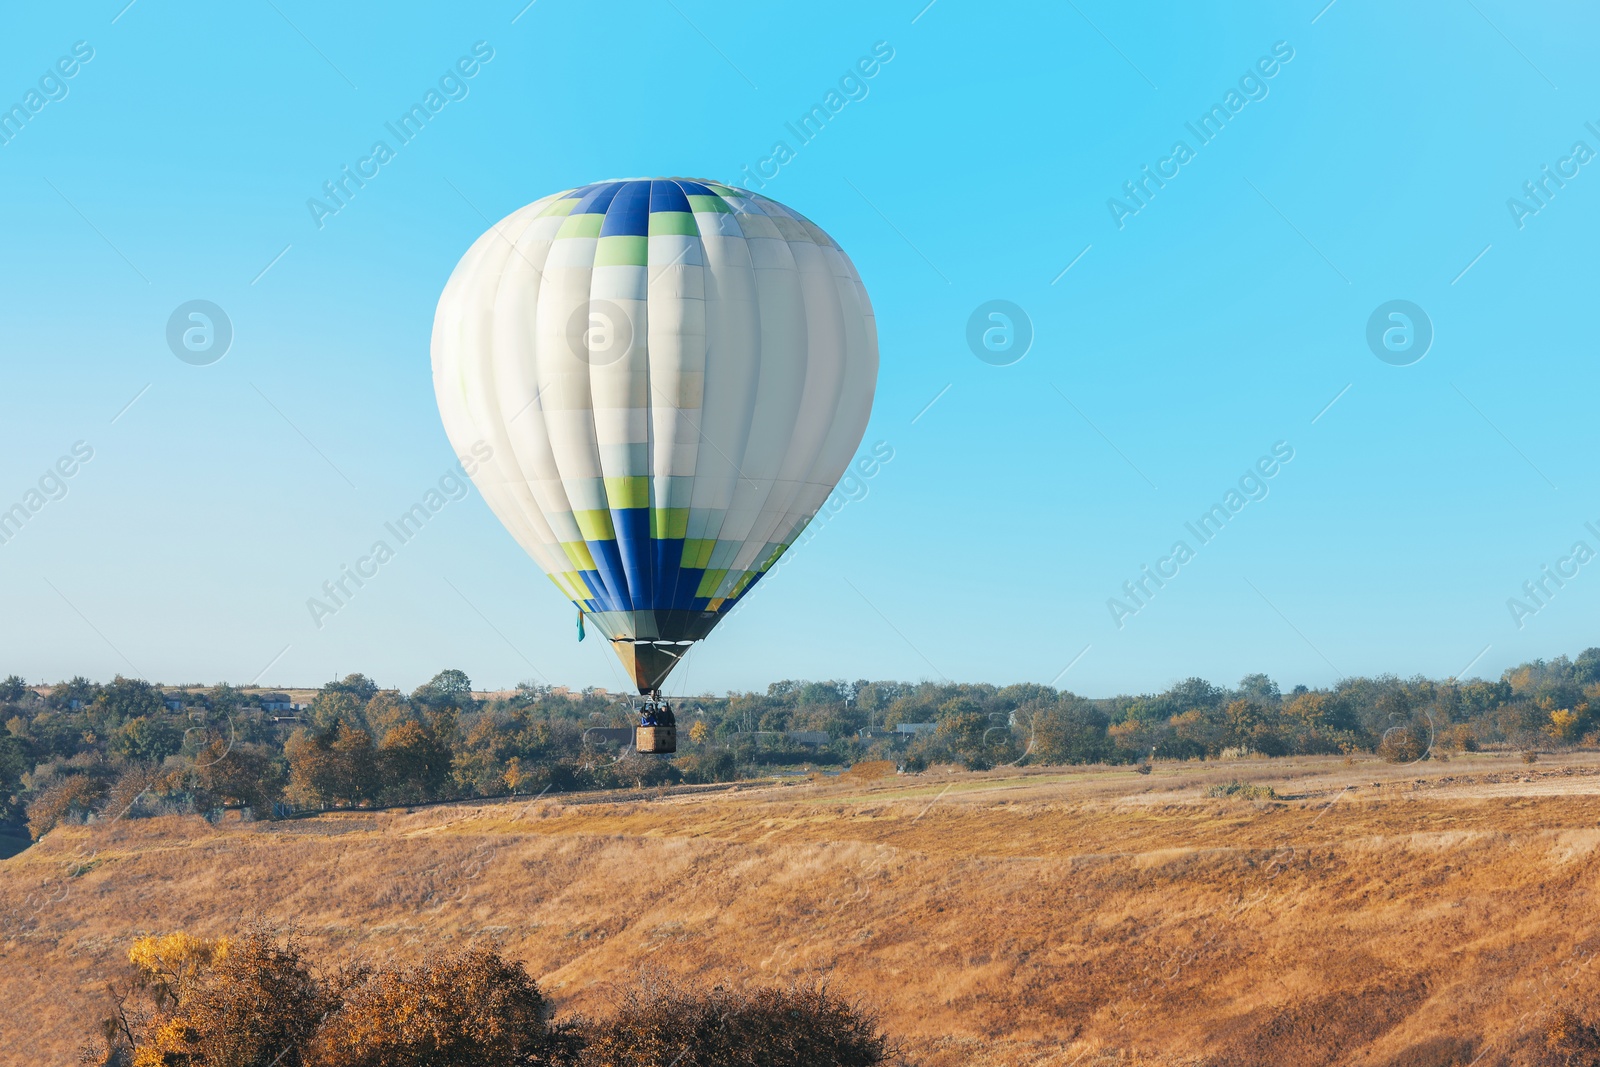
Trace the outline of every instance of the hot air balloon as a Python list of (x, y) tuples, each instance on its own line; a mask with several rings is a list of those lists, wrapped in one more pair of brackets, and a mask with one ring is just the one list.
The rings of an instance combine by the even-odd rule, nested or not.
[(609, 180), (553, 194), (516, 211), (483, 234), (459, 261), (439, 300), (432, 338), (434, 384), (444, 427), (458, 454), (490, 455), (471, 476), (494, 513), (586, 620), (603, 633), (647, 703), (637, 742), (643, 752), (675, 749), (671, 709), (658, 697), (661, 684), (694, 642), (704, 639), (779, 559), (829, 496), (850, 462), (867, 426), (879, 360), (873, 311), (858, 273), (838, 244), (810, 220), (769, 198), (713, 181), (672, 178)]

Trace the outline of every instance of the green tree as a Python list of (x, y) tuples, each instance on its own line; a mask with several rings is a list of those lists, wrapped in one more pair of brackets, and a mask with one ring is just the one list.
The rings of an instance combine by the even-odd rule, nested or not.
[(217, 804), (238, 804), (249, 807), (257, 817), (271, 817), (273, 803), (282, 791), (282, 774), (279, 766), (268, 751), (254, 745), (237, 743), (214, 735), (209, 742), (196, 756), (194, 772), (201, 793)]
[(339, 721), (330, 731), (297, 730), (285, 745), (289, 766), (288, 797), (295, 803), (308, 806), (351, 805), (375, 799), (381, 787), (376, 774), (377, 762), (369, 734)]
[(1194, 708), (1176, 716), (1169, 720), (1173, 730), (1173, 742), (1166, 746), (1171, 750), (1162, 754), (1171, 758), (1182, 758), (1216, 756), (1226, 747), (1229, 739), (1229, 725), (1223, 709), (1209, 708)]
[(363, 728), (367, 725), (364, 714), (366, 701), (343, 689), (325, 687), (313, 699), (305, 711), (305, 720), (314, 728), (325, 731), (334, 729), (337, 724), (344, 723), (356, 728)]
[(439, 740), (432, 731), (413, 721), (404, 721), (388, 732), (378, 749), (378, 761), (385, 799), (398, 803), (412, 803), (440, 798), (450, 780), (452, 754), (448, 746)]
[(70, 680), (58, 683), (52, 687), (47, 702), (51, 708), (59, 710), (71, 710), (74, 702), (87, 706), (98, 697), (101, 687), (81, 676), (76, 676)]
[(433, 708), (449, 708), (459, 710), (470, 708), (473, 704), (471, 681), (464, 672), (454, 669), (448, 669), (440, 672), (413, 692), (412, 699)]
[(1238, 690), (1240, 697), (1265, 705), (1275, 705), (1282, 699), (1279, 685), (1264, 673), (1254, 673), (1245, 676), (1239, 683)]
[(391, 691), (379, 691), (366, 704), (361, 713), (366, 726), (380, 742), (392, 730), (404, 722), (419, 722), (419, 716), (404, 698)]
[(119, 675), (99, 692), (90, 709), (91, 715), (102, 730), (107, 733), (128, 720), (138, 717), (155, 717), (165, 714), (167, 709), (161, 692), (149, 683), (138, 679), (129, 679)]
[(326, 683), (321, 690), (326, 693), (345, 693), (352, 697), (359, 703), (364, 704), (379, 692), (378, 685), (362, 673), (352, 673), (339, 681)]
[(23, 815), (22, 781), (24, 776), (32, 766), (30, 746), (23, 738), (8, 732), (0, 735), (0, 823), (15, 823)]
[(1066, 764), (1099, 762), (1111, 758), (1111, 744), (1107, 734), (1107, 716), (1091, 702), (1070, 693), (1064, 693), (1056, 702), (1040, 706), (1032, 713), (1029, 725), (1033, 749), (1033, 758), (1042, 763)]
[(183, 741), (183, 731), (171, 723), (165, 715), (159, 714), (154, 716), (140, 715), (125, 722), (112, 733), (108, 746), (113, 755), (126, 760), (147, 763), (158, 763), (179, 751)]
[(24, 679), (19, 676), (13, 674), (0, 681), (0, 703), (17, 703), (23, 700), (29, 689)]

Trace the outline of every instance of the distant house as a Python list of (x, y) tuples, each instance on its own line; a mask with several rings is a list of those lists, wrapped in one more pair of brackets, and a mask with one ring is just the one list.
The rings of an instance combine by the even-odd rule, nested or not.
[(259, 698), (260, 704), (264, 711), (275, 712), (288, 712), (298, 710), (287, 694), (274, 692), (262, 694)]
[(184, 706), (187, 694), (181, 693), (162, 693), (162, 700), (169, 711), (174, 712), (181, 711)]
[(821, 746), (827, 745), (831, 739), (829, 734), (825, 731), (788, 731), (783, 735), (790, 740), (804, 745)]
[(895, 726), (895, 734), (907, 737), (913, 737), (933, 733), (937, 727), (937, 723), (902, 723)]

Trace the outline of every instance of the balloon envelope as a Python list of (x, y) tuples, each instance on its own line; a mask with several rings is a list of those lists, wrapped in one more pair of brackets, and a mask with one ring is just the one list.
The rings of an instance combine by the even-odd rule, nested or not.
[(835, 241), (807, 219), (766, 197), (714, 182), (682, 179), (633, 179), (601, 182), (548, 196), (508, 216), (477, 240), (458, 264), (439, 301), (431, 344), (435, 389), (446, 433), (493, 512), (559, 588), (607, 636), (642, 693), (657, 688), (691, 643), (705, 637), (785, 551), (830, 494), (857, 450), (870, 413), (879, 362), (874, 318), (860, 275)]

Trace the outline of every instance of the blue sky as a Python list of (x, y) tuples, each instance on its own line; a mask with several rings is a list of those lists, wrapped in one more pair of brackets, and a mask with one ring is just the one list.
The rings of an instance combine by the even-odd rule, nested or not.
[[(812, 217), (852, 255), (876, 304), (883, 366), (864, 451), (883, 441), (894, 454), (673, 676), (678, 693), (758, 687), (783, 676), (1045, 681), (1092, 695), (1155, 689), (1195, 673), (1224, 683), (1261, 669), (1287, 686), (1380, 672), (1495, 676), (1508, 664), (1594, 645), (1600, 570), (1573, 557), (1575, 541), (1600, 550), (1600, 484), (1592, 462), (1594, 235), (1600, 216), (1600, 164), (1573, 155), (1576, 141), (1600, 153), (1594, 12), (1490, 0), (1384, 5), (1357, 0), (1183, 6), (1160, 15), (1112, 3), (772, 3), (742, 11), (695, 0), (414, 5), (117, 1), (13, 10), (0, 41), (0, 106), (39, 105), (0, 148), (7, 237), (0, 245), (0, 507), (52, 495), (0, 549), (0, 669), (36, 680), (131, 673), (168, 682), (313, 684), (353, 670), (408, 688), (448, 665), (491, 687), (527, 680), (623, 687), (601, 641), (575, 642), (573, 610), (472, 494), (449, 505), (335, 616), (316, 628), (305, 603), (449, 470), (453, 460), (433, 403), (427, 341), (437, 295), (461, 253), (493, 221), (544, 194), (607, 177), (686, 174), (736, 182), (785, 142), (793, 153), (761, 191)], [(480, 42), (493, 52), (426, 128), (321, 227), (306, 205)], [(178, 360), (166, 344), (167, 319), (189, 300), (213, 301), (233, 325), (226, 357), (204, 366)], [(1022, 307), (1035, 335), (1024, 359), (997, 367), (967, 347), (968, 316), (992, 299)], [(1397, 367), (1368, 347), (1368, 318), (1393, 299), (1421, 307), (1434, 336), (1423, 359)], [(808, 145), (786, 129), (882, 41), (894, 55)], [(1215, 536), (1206, 544), (1186, 529), (1278, 447), (1292, 449)], [(1577, 572), (1533, 602), (1522, 589), (1547, 565)], [(1149, 565), (1177, 573), (1135, 601), (1123, 591)], [(1171, 175), (1141, 203), (1123, 192), (1148, 167)], [(1189, 129), (1216, 104), (1228, 120), (1207, 144)]]

